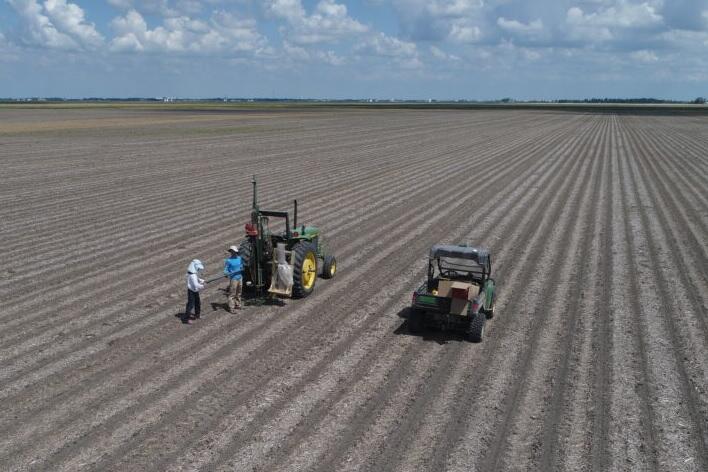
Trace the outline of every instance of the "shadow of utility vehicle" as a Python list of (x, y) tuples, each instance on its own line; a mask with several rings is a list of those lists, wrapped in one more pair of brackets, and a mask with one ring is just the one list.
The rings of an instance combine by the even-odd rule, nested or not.
[(413, 294), (411, 308), (408, 314), (408, 328), (413, 333), (418, 333), (427, 327), (462, 332), (470, 342), (481, 342), (484, 335), (485, 322), (494, 316), (496, 293), (496, 283), (490, 276), (492, 271), (491, 256), (488, 250), (462, 245), (435, 245), (431, 248), (429, 256), (427, 279)]

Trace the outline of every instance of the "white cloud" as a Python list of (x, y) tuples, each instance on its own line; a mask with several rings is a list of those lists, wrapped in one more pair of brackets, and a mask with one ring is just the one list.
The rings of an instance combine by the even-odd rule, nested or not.
[(314, 56), (321, 62), (334, 66), (340, 66), (346, 63), (345, 59), (336, 54), (334, 51), (329, 50), (327, 51), (317, 51)]
[(458, 56), (448, 53), (435, 46), (430, 46), (429, 48), (431, 53), (433, 57), (439, 60), (446, 61), (457, 61), (461, 59)]
[(307, 62), (310, 63), (323, 63), (334, 66), (339, 66), (347, 63), (346, 59), (340, 56), (333, 51), (309, 50), (303, 47), (284, 41), (283, 44), (283, 51), (285, 54), (285, 59), (297, 63)]
[(708, 31), (672, 30), (661, 33), (659, 36), (660, 39), (672, 48), (677, 50), (690, 51), (699, 45), (708, 46)]
[(265, 50), (267, 40), (258, 32), (255, 20), (238, 18), (228, 12), (216, 11), (208, 21), (194, 19), (184, 16), (165, 19), (163, 25), (150, 29), (141, 14), (135, 10), (130, 10), (123, 16), (114, 19), (111, 24), (117, 34), (111, 43), (111, 49), (117, 51), (141, 51), (207, 54), (216, 52), (257, 54)]
[(630, 54), (633, 59), (639, 62), (648, 63), (653, 63), (658, 61), (659, 59), (653, 51), (649, 50), (639, 50), (641, 51), (636, 51)]
[(11, 62), (16, 61), (20, 59), (20, 55), (15, 45), (7, 41), (3, 33), (0, 31), (0, 62)]
[(482, 0), (393, 0), (393, 4), (399, 16), (403, 33), (410, 38), (414, 40), (439, 41), (448, 40), (461, 43), (470, 43), (479, 41), (483, 36), (486, 23), (485, 14), (486, 2)]
[(90, 24), (86, 22), (83, 10), (75, 4), (66, 2), (66, 0), (46, 0), (44, 6), (47, 15), (57, 28), (65, 32), (78, 40), (82, 45), (92, 47), (97, 47), (101, 45), (104, 39), (96, 30), (94, 24)]
[(363, 56), (370, 56), (383, 58), (389, 61), (392, 61), (400, 67), (410, 69), (422, 67), (422, 63), (419, 57), (417, 46), (415, 43), (401, 40), (395, 37), (389, 36), (381, 32), (378, 32), (367, 37), (355, 47), (355, 52)]
[(42, 6), (35, 0), (7, 0), (18, 13), (24, 21), (25, 32), (23, 38), (25, 42), (29, 44), (59, 49), (93, 49), (103, 44), (103, 37), (97, 32), (93, 23), (88, 23), (85, 18), (84, 11), (77, 5), (73, 3), (68, 3), (64, 0), (46, 0)]
[(470, 43), (478, 41), (481, 37), (482, 33), (479, 27), (468, 23), (466, 20), (452, 21), (449, 28), (448, 38), (454, 42), (465, 43)]
[(368, 27), (349, 16), (345, 5), (336, 3), (335, 0), (320, 0), (312, 14), (308, 15), (300, 0), (267, 0), (265, 6), (266, 12), (272, 16), (286, 21), (288, 27), (280, 29), (287, 39), (293, 43), (304, 45), (322, 43), (326, 42), (331, 43), (339, 41), (347, 37), (363, 34), (368, 31)]
[(484, 1), (480, 0), (435, 0), (427, 2), (427, 10), (432, 16), (441, 17), (459, 17), (464, 16), (484, 5)]
[(600, 8), (595, 12), (587, 13), (578, 7), (572, 7), (567, 11), (566, 20), (570, 38), (589, 42), (606, 41), (616, 38), (619, 31), (660, 26), (664, 19), (658, 12), (656, 7), (646, 2), (639, 4), (629, 3), (622, 0), (610, 6)]
[(167, 0), (108, 0), (108, 3), (114, 7), (123, 10), (134, 10), (146, 13), (167, 17), (174, 17), (186, 14), (193, 14), (198, 13), (201, 9), (201, 2), (192, 0), (182, 0), (173, 5)]
[(534, 20), (529, 23), (524, 23), (514, 19), (507, 19), (503, 17), (499, 17), (496, 24), (502, 29), (513, 34), (524, 35), (534, 35), (543, 31), (543, 22), (539, 19)]
[(366, 53), (384, 57), (399, 58), (409, 58), (416, 57), (418, 53), (416, 44), (412, 42), (406, 42), (394, 37), (388, 36), (381, 32), (372, 35), (356, 47), (358, 52)]

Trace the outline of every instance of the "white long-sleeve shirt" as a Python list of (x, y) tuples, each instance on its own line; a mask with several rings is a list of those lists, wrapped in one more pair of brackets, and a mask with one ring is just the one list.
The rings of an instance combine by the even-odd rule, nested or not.
[(196, 273), (187, 273), (187, 288), (192, 291), (198, 292), (206, 286), (204, 284), (200, 283), (200, 279)]

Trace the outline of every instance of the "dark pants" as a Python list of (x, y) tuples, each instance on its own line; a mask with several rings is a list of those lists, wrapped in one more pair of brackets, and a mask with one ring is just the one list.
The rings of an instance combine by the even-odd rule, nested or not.
[(188, 318), (193, 309), (195, 317), (200, 317), (201, 308), (200, 297), (199, 293), (188, 289), (188, 294), (186, 307), (185, 312), (185, 318)]

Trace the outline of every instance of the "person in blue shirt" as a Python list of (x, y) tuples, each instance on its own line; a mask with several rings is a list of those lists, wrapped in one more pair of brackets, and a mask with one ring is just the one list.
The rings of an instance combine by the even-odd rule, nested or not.
[(229, 256), (224, 263), (224, 273), (229, 279), (229, 285), (226, 293), (229, 312), (234, 313), (236, 310), (241, 308), (242, 284), (243, 278), (243, 261), (239, 254), (239, 249), (236, 245), (229, 248)]

